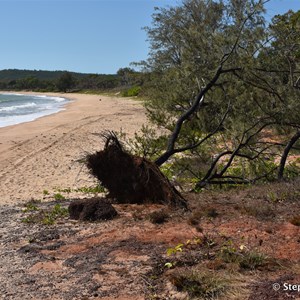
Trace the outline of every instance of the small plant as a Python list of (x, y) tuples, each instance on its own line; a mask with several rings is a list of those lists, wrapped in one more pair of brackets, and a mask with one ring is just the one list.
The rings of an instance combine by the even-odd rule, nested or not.
[(283, 195), (279, 195), (277, 192), (271, 191), (270, 190), (267, 194), (267, 199), (271, 201), (273, 203), (277, 203), (283, 200), (281, 196)]
[(54, 199), (57, 201), (65, 200), (66, 199), (62, 194), (58, 193), (54, 194)]
[(103, 186), (99, 185), (92, 187), (82, 187), (75, 189), (67, 188), (61, 189), (59, 188), (55, 190), (59, 193), (66, 193), (77, 192), (81, 193), (90, 194), (105, 193), (106, 191), (106, 190)]
[[(37, 223), (41, 223), (45, 225), (50, 225), (54, 224), (57, 219), (59, 218), (68, 216), (69, 213), (67, 208), (62, 207), (60, 204), (56, 204), (51, 210), (33, 209), (30, 210), (31, 214), (21, 220), (24, 223), (30, 224)], [(29, 213), (29, 210), (25, 211)]]
[(211, 272), (195, 271), (185, 271), (180, 274), (173, 274), (170, 278), (171, 283), (180, 291), (188, 292), (189, 297), (193, 298), (202, 299), (215, 299), (223, 294), (224, 294), (227, 285), (223, 278), (219, 277), (215, 273)]
[(37, 211), (38, 209), (38, 208), (34, 202), (30, 202), (25, 205), (25, 209), (22, 211), (24, 212)]
[(263, 254), (255, 252), (246, 252), (245, 254), (241, 256), (239, 263), (240, 268), (244, 269), (253, 270), (254, 270), (264, 265), (266, 261), (266, 257)]
[(67, 188), (63, 189), (57, 189), (57, 192), (62, 193), (60, 192), (67, 193), (71, 193), (72, 191), (72, 189), (70, 188)]
[[(179, 253), (184, 251), (184, 249), (189, 249), (201, 244), (203, 241), (199, 238), (195, 238), (192, 240), (188, 240), (184, 243), (180, 243), (176, 245), (176, 246), (172, 248), (168, 248), (166, 252), (167, 254), (167, 256), (175, 256)], [(168, 268), (172, 268), (176, 266), (176, 261), (172, 261), (174, 262), (166, 262), (164, 266)]]
[(88, 194), (90, 193), (92, 194), (101, 193), (105, 193), (106, 191), (104, 187), (100, 185), (98, 185), (94, 187), (83, 187), (73, 190), (76, 192), (80, 192)]
[(254, 217), (260, 220), (265, 220), (276, 217), (275, 216), (275, 213), (273, 209), (268, 205), (267, 204), (264, 204), (260, 205), (249, 205), (244, 207), (244, 211), (249, 215)]
[(176, 255), (178, 252), (182, 252), (183, 250), (183, 246), (184, 248), (185, 244), (180, 243), (178, 244), (173, 248), (168, 248), (167, 251), (167, 256)]
[(258, 268), (259, 267), (264, 265), (266, 261), (266, 256), (260, 253), (258, 253), (253, 251), (249, 251), (245, 245), (240, 245), (239, 247), (235, 247), (232, 241), (230, 239), (226, 244), (221, 247), (219, 255), (222, 260), (227, 263), (236, 263), (242, 269), (254, 270)]
[(222, 260), (227, 263), (234, 263), (238, 261), (240, 257), (240, 254), (235, 246), (231, 240), (228, 240), (221, 248), (219, 254)]
[(54, 221), (60, 217), (64, 217), (68, 215), (68, 210), (67, 208), (63, 208), (60, 204), (56, 204), (50, 212), (46, 213), (44, 218), (42, 221), (43, 224), (46, 225), (52, 225), (56, 222)]
[(29, 224), (36, 223), (36, 222), (35, 218), (31, 215), (29, 216), (22, 219), (21, 218), (21, 222)]
[(142, 88), (138, 86), (134, 86), (128, 89), (123, 91), (122, 94), (123, 97), (131, 97), (138, 96), (139, 92), (140, 94), (141, 89)]
[(49, 191), (47, 190), (43, 190), (43, 195), (46, 195), (44, 196), (49, 195)]

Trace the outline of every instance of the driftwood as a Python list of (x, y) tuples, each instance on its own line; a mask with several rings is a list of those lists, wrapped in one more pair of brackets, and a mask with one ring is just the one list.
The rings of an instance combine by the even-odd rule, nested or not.
[(187, 202), (171, 184), (167, 178), (160, 171), (156, 164), (144, 158), (138, 156), (134, 156), (126, 152), (114, 133), (102, 134), (105, 139), (105, 145), (104, 150), (86, 156), (87, 166), (90, 171), (109, 192), (108, 197), (113, 198), (118, 203), (133, 203), (137, 204), (150, 203), (155, 203), (164, 204), (180, 208), (187, 208)]

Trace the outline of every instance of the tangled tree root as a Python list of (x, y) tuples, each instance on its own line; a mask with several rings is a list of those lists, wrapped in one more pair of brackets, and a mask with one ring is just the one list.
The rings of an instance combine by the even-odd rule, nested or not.
[(68, 210), (69, 210), (70, 218), (83, 221), (89, 221), (108, 220), (112, 219), (118, 215), (118, 214), (114, 207), (103, 198), (93, 198), (91, 199), (84, 199), (75, 201), (70, 204)]
[(141, 157), (131, 155), (125, 151), (114, 133), (102, 134), (106, 142), (103, 150), (87, 156), (86, 161), (92, 175), (94, 175), (109, 192), (109, 197), (114, 198), (117, 203), (133, 203), (137, 204), (150, 203), (166, 204), (174, 207), (187, 208), (187, 202), (171, 184), (167, 178), (163, 175), (155, 163)]

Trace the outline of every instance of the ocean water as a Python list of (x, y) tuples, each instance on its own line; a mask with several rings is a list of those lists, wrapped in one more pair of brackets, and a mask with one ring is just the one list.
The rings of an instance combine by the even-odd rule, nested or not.
[(0, 127), (3, 127), (18, 124), (20, 123), (32, 121), (40, 117), (56, 113), (64, 109), (64, 105), (70, 100), (60, 97), (55, 97), (43, 95), (30, 95), (6, 93), (0, 93)]

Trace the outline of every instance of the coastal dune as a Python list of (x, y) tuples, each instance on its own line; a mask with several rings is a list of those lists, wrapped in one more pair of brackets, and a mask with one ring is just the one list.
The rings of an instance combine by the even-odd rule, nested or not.
[(53, 193), (59, 189), (75, 189), (96, 185), (95, 179), (90, 176), (83, 164), (78, 161), (86, 154), (101, 150), (104, 144), (98, 134), (106, 130), (122, 131), (131, 136), (146, 122), (145, 110), (140, 102), (131, 99), (105, 96), (100, 95), (47, 93), (47, 95), (67, 98), (71, 100), (62, 112), (40, 118), (31, 122), (0, 128), (0, 204), (12, 204), (35, 199), (42, 199), (45, 190)]

